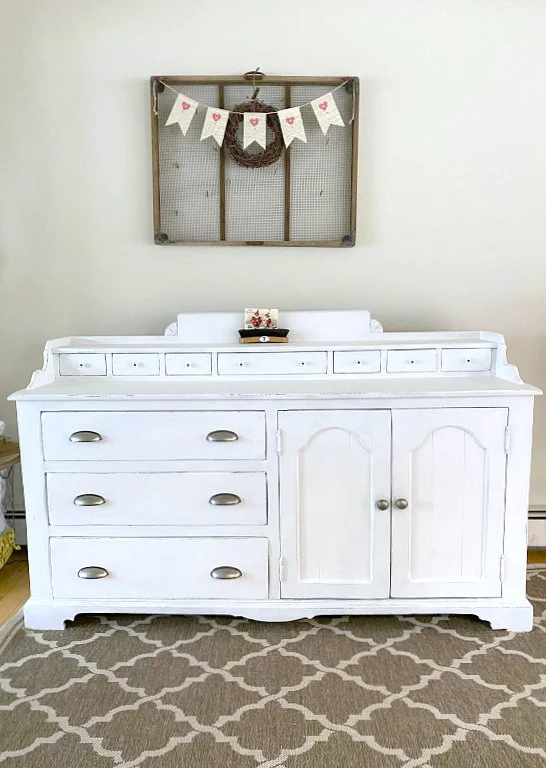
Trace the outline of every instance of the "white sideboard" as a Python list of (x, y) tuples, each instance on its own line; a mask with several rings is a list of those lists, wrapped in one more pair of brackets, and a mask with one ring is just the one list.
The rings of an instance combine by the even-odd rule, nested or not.
[(162, 337), (94, 337), (57, 339), (46, 343), (43, 369), (34, 374), (28, 388), (11, 395), (17, 404), (28, 527), (31, 597), (24, 609), (27, 627), (58, 630), (79, 612), (229, 614), (276, 622), (328, 614), (474, 614), (498, 628), (526, 631), (532, 626), (532, 609), (525, 596), (528, 495), (533, 401), (539, 390), (522, 382), (515, 367), (508, 364), (503, 336), (486, 332), (432, 333), (386, 333), (367, 311), (281, 313), (282, 324), (290, 329), (289, 344), (238, 344), (239, 315), (234, 313), (181, 313)]

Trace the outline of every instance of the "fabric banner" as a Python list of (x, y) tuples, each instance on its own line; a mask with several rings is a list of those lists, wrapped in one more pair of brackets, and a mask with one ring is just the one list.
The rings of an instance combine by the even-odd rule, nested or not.
[(201, 141), (212, 136), (220, 146), (222, 145), (229, 115), (229, 111), (226, 110), (209, 107), (208, 106), (204, 122), (201, 137)]
[(332, 92), (327, 94), (310, 102), (318, 122), (325, 136), (330, 125), (345, 126), (334, 99)]
[(263, 148), (266, 149), (266, 114), (257, 112), (246, 112), (243, 116), (243, 149), (246, 149), (251, 143), (255, 142)]
[(279, 111), (278, 115), (285, 145), (289, 147), (292, 142), (296, 138), (307, 144), (307, 139), (305, 130), (300, 109), (299, 107), (295, 107)]
[(180, 93), (177, 98), (174, 104), (168, 119), (165, 124), (167, 126), (178, 123), (184, 136), (186, 134), (198, 107), (199, 103), (188, 97)]

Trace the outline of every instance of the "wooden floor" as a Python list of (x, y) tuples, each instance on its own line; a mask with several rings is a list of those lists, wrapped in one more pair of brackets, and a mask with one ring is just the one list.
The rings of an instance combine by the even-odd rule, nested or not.
[[(18, 611), (26, 601), (29, 595), (28, 567), (26, 549), (13, 553), (11, 559), (0, 571), (0, 625)], [(542, 563), (546, 564), (546, 549), (537, 549), (528, 551), (528, 562), (533, 564)]]

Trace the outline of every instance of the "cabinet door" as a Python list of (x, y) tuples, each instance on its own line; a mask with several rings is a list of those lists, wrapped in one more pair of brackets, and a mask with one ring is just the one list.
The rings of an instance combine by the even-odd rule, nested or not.
[(501, 595), (500, 565), (503, 548), (504, 508), (506, 454), (504, 449), (508, 410), (500, 408), (444, 408), (393, 411), (393, 422), (392, 597), (469, 597)]
[(281, 431), (280, 484), (282, 563), (281, 596), (291, 598), (307, 597), (370, 598), (388, 597), (389, 592), (390, 530), (390, 510), (376, 508), (379, 500), (390, 500), (390, 411), (315, 411), (283, 412), (279, 414), (279, 427)]

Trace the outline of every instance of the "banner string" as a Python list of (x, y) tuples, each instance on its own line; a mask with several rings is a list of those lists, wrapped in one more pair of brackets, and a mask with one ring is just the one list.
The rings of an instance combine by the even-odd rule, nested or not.
[[(156, 83), (161, 83), (166, 88), (175, 93), (179, 96), (183, 94), (175, 88), (172, 87), (161, 80), (158, 79), (154, 81), (154, 89)], [(346, 85), (350, 80), (346, 80), (339, 85), (327, 92), (329, 93), (333, 93)], [(154, 114), (157, 114), (157, 95), (154, 90), (155, 97), (154, 102)], [(310, 101), (296, 107), (301, 109), (310, 105), (312, 101)], [(247, 114), (229, 109), (224, 110), (233, 114)], [(199, 107), (212, 108), (208, 105), (198, 102)], [(272, 114), (276, 114), (276, 112), (264, 112), (265, 115)], [(354, 114), (354, 95), (353, 97), (353, 116)], [(196, 85), (190, 83), (190, 87)], [(263, 84), (266, 86), (269, 84), (265, 83)]]

